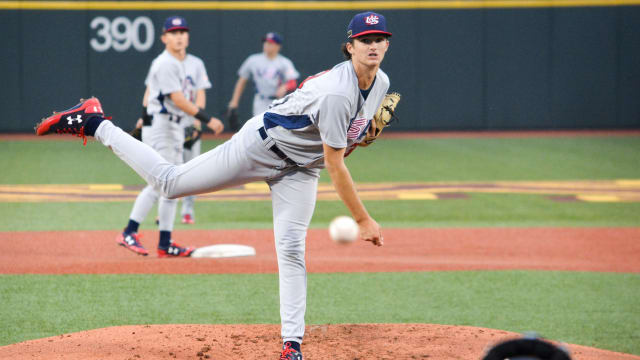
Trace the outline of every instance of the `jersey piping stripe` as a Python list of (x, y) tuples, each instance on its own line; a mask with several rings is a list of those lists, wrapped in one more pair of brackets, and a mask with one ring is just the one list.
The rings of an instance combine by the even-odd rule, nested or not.
[(299, 1), (188, 1), (181, 2), (175, 1), (34, 1), (0, 1), (0, 9), (12, 10), (261, 10), (265, 11), (276, 10), (288, 10), (305, 11), (324, 10), (328, 11), (345, 10), (365, 10), (373, 8), (380, 10), (444, 9), (474, 9), (497, 8), (542, 8), (565, 7), (601, 7), (634, 6), (640, 5), (640, 0), (468, 0), (464, 1), (454, 0), (421, 0), (416, 1), (321, 1), (317, 2)]
[(282, 115), (270, 112), (266, 112), (263, 119), (265, 128), (268, 129), (278, 126), (281, 126), (286, 129), (298, 129), (306, 127), (312, 124), (312, 123), (308, 115)]
[(300, 89), (303, 87), (306, 82), (310, 80), (320, 76), (330, 71), (331, 70), (326, 70), (319, 73), (308, 77), (303, 81), (302, 81), (298, 87)]
[(164, 101), (165, 96), (163, 94), (159, 94), (157, 97), (157, 98), (160, 103), (161, 107), (160, 113), (163, 114), (168, 114), (168, 111), (165, 106)]

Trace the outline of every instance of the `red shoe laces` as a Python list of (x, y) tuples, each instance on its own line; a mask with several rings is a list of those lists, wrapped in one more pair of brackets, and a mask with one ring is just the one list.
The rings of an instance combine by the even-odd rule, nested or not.
[(57, 133), (69, 133), (78, 137), (81, 137), (83, 140), (83, 146), (86, 146), (87, 140), (87, 139), (84, 133), (84, 126), (80, 128), (80, 132), (75, 129), (70, 129), (66, 128), (62, 129), (57, 129)]
[[(82, 126), (78, 132), (76, 129), (66, 129), (68, 128), (60, 129), (55, 130), (60, 134), (64, 133), (68, 133), (78, 136), (76, 137), (81, 137), (83, 140), (83, 146), (86, 146), (87, 142), (87, 138), (84, 133), (84, 126)], [(106, 116), (108, 117), (103, 117), (104, 120), (110, 120), (113, 118), (110, 116)], [(56, 114), (56, 112), (53, 113)]]
[(291, 354), (296, 352), (296, 350), (291, 347), (291, 343), (290, 342), (286, 342), (285, 344), (285, 348), (282, 351), (280, 358), (282, 360), (287, 360), (287, 355)]

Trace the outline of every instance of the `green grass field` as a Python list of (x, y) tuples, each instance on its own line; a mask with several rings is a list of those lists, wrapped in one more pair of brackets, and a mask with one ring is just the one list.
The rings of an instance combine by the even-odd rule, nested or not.
[[(532, 330), (552, 339), (640, 355), (640, 274), (588, 273), (525, 271), (489, 271), (477, 272), (364, 273), (352, 274), (310, 274), (307, 323), (414, 322), (481, 326), (519, 332)], [(275, 274), (247, 275), (0, 275), (0, 345), (69, 332), (122, 324), (201, 323), (278, 323), (277, 279)], [(356, 182), (499, 181), (590, 180), (640, 179), (640, 136), (621, 137), (531, 138), (511, 139), (436, 139), (382, 140), (367, 149), (359, 149), (346, 161)], [(392, 201), (365, 201), (366, 206), (383, 227), (612, 226), (640, 227), (640, 203), (555, 202), (540, 194), (472, 194), (467, 199)], [(1, 184), (83, 184), (92, 183), (143, 184), (139, 178), (105, 148), (94, 142), (83, 148), (81, 142), (53, 141), (34, 142), (0, 141)], [(102, 203), (69, 203), (2, 203), (0, 231), (75, 230), (119, 230), (124, 226), (132, 204), (128, 202)], [(271, 228), (270, 202), (201, 202), (196, 202), (198, 222), (195, 228)], [(336, 215), (346, 212), (340, 201), (319, 201), (311, 227), (324, 227)], [(57, 222), (49, 221), (46, 214), (57, 213)], [(142, 228), (154, 229), (150, 218)], [(216, 142), (206, 141), (205, 148), (215, 147)], [(180, 304), (168, 312), (165, 304)], [(84, 214), (81, 222), (71, 215)], [(367, 300), (380, 299), (375, 307)], [(323, 173), (321, 181), (328, 182), (328, 177)], [(186, 228), (178, 223), (177, 231)]]
[[(372, 146), (358, 149), (346, 160), (355, 181), (362, 182), (405, 181), (458, 181), (535, 180), (618, 179), (625, 178), (640, 179), (640, 136), (610, 137), (466, 139), (424, 139), (382, 140)], [(0, 151), (4, 154), (16, 154), (0, 158), (0, 167), (10, 170), (0, 174), (0, 184), (64, 184), (97, 183), (142, 184), (142, 180), (107, 149), (95, 141), (90, 141), (85, 148), (78, 141), (40, 141), (2, 141), (0, 145)], [(204, 141), (203, 151), (218, 145), (219, 141)], [(320, 181), (329, 182), (328, 175), (324, 171)]]

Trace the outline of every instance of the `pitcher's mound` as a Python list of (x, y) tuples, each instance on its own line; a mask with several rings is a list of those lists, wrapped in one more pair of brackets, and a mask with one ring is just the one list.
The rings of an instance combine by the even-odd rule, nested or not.
[[(280, 340), (280, 325), (138, 325), (113, 327), (80, 332), (24, 342), (0, 347), (0, 359), (65, 359), (69, 360), (84, 359), (237, 359), (278, 359)], [(303, 351), (305, 360), (350, 359), (436, 359), (440, 360), (459, 359), (480, 360), (487, 347), (519, 335), (511, 332), (466, 326), (457, 326), (422, 324), (340, 324), (336, 325), (312, 325), (307, 327)], [(628, 355), (576, 345), (569, 345), (573, 360), (640, 360), (639, 356)]]
[[(29, 341), (0, 347), (0, 359), (115, 359), (119, 360), (128, 359), (277, 359), (279, 355), (280, 338), (278, 325), (141, 325), (104, 328)], [(511, 332), (466, 326), (454, 326), (423, 324), (340, 324), (336, 325), (308, 325), (303, 350), (305, 360), (348, 359), (372, 359), (468, 359), (479, 360), (488, 346), (519, 335)], [(639, 360), (640, 357), (569, 344), (573, 360)]]

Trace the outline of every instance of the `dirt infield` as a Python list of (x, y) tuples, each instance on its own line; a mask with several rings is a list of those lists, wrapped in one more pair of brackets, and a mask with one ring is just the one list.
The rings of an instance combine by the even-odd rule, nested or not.
[[(307, 266), (309, 272), (358, 272), (514, 269), (620, 272), (640, 272), (640, 228), (491, 228), (455, 229), (384, 229), (385, 247), (378, 248), (363, 242), (348, 247), (331, 243), (325, 229), (310, 229), (307, 240)], [(256, 249), (256, 257), (217, 259), (158, 259), (153, 251), (149, 257), (140, 257), (115, 244), (116, 231), (52, 232), (0, 232), (0, 274), (11, 274), (136, 273), (277, 273), (277, 267), (272, 230), (181, 230), (175, 234), (177, 243), (199, 246), (227, 243), (250, 245)], [(157, 231), (142, 231), (142, 244), (150, 250), (157, 245)]]
[[(307, 241), (307, 263), (309, 272), (354, 272), (464, 270), (503, 269), (525, 269), (617, 272), (640, 272), (640, 228), (478, 228), (474, 229), (384, 229), (385, 247), (378, 248), (364, 242), (349, 246), (333, 245), (324, 230), (310, 229)], [(246, 244), (256, 248), (257, 256), (231, 259), (159, 259), (153, 254), (147, 257), (140, 257), (115, 244), (115, 231), (61, 232), (0, 232), (0, 274), (144, 273), (277, 273), (273, 236), (270, 230), (194, 230), (176, 232), (176, 240), (198, 246), (225, 243)], [(0, 347), (0, 358), (24, 359), (276, 359), (279, 339), (279, 325), (139, 325), (105, 328), (35, 340)], [(505, 331), (472, 327), (423, 324), (340, 324), (336, 325), (308, 326), (303, 349), (307, 360), (322, 359), (479, 359), (487, 346), (516, 335)], [(573, 360), (640, 360), (640, 357), (569, 344)], [(152, 250), (157, 243), (157, 231), (143, 231), (143, 245)]]
[[(63, 359), (72, 360), (99, 359), (103, 360), (172, 359), (213, 359), (217, 360), (246, 359), (277, 359), (279, 354), (273, 345), (279, 342), (279, 325), (143, 325), (105, 328), (41, 339), (0, 347), (0, 359)], [(307, 326), (303, 353), (306, 360), (333, 360), (430, 359), (438, 360), (449, 359), (467, 359), (479, 360), (487, 347), (501, 341), (515, 337), (516, 333), (475, 327), (422, 324), (342, 324), (336, 325)], [(574, 360), (638, 360), (640, 357), (575, 345), (567, 345)]]

